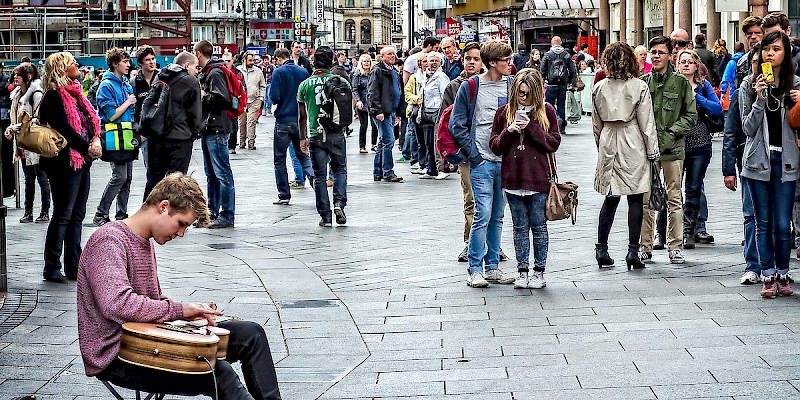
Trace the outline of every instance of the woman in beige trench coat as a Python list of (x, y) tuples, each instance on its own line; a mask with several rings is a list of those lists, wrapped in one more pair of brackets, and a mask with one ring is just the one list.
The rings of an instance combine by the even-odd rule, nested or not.
[(595, 190), (606, 197), (600, 212), (596, 250), (596, 257), (599, 267), (612, 266), (615, 261), (608, 255), (608, 238), (621, 195), (627, 196), (629, 209), (628, 214), (629, 246), (625, 259), (628, 269), (639, 269), (645, 267), (637, 255), (643, 214), (643, 194), (650, 190), (651, 162), (658, 159), (658, 143), (651, 98), (648, 85), (638, 78), (639, 68), (633, 48), (621, 41), (610, 45), (603, 53), (601, 63), (607, 78), (597, 83), (592, 91), (593, 109), (592, 117), (593, 128), (598, 154), (594, 185)]

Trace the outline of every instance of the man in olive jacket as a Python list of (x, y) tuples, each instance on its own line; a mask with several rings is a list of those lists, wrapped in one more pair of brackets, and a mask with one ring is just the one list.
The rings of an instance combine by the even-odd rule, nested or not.
[[(682, 264), (685, 260), (682, 253), (683, 239), (683, 220), (681, 187), (683, 170), (683, 161), (685, 157), (685, 133), (694, 126), (697, 118), (695, 99), (690, 83), (681, 75), (673, 70), (670, 64), (670, 55), (673, 49), (672, 39), (659, 35), (650, 41), (650, 52), (653, 65), (652, 72), (640, 78), (647, 83), (651, 93), (660, 151), (660, 168), (663, 169), (664, 183), (667, 193), (668, 225), (667, 236), (670, 262), (676, 264)], [(653, 226), (654, 216), (652, 211), (646, 209), (642, 225), (640, 258), (646, 262), (652, 261)], [(645, 205), (649, 199), (649, 192), (645, 197)]]

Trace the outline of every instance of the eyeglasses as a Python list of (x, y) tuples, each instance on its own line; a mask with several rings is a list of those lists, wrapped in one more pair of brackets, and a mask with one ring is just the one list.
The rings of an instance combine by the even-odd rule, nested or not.
[(680, 65), (694, 65), (697, 63), (694, 61), (690, 61), (684, 60), (679, 62)]
[(650, 51), (651, 56), (665, 56), (669, 54), (669, 53), (661, 51), (653, 50)]
[(530, 93), (529, 91), (524, 91), (520, 90), (519, 92), (518, 90), (518, 96), (521, 98), (525, 98), (527, 99), (529, 97)]
[(689, 41), (675, 41), (676, 46), (679, 47), (684, 47), (688, 46), (691, 42)]
[(504, 57), (506, 58), (501, 58), (496, 60), (496, 61), (501, 62), (506, 62), (506, 63), (510, 61), (511, 59), (511, 57)]

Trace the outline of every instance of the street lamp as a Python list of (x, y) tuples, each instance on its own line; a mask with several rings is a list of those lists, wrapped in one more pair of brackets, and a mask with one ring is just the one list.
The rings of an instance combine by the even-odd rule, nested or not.
[(236, 9), (236, 13), (242, 13), (242, 17), (243, 39), (243, 48), (239, 51), (246, 50), (247, 46), (247, 22), (246, 9), (244, 1), (240, 1), (237, 5)]

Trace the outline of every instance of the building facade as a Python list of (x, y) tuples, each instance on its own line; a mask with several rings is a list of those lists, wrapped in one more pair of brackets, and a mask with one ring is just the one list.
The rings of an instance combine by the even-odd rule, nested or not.
[(393, 30), (396, 30), (396, 24), (393, 20), (392, 6), (396, 9), (398, 5), (396, 1), (388, 0), (340, 0), (340, 5), (343, 15), (343, 28), (341, 48), (348, 51), (350, 55), (356, 55), (368, 51), (377, 52), (381, 46), (393, 44)]

